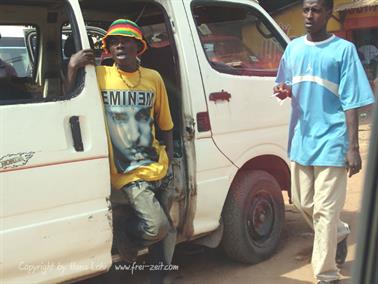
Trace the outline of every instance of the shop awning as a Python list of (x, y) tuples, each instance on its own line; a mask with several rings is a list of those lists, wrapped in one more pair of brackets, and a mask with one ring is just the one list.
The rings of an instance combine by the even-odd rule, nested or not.
[(355, 9), (369, 7), (378, 6), (378, 0), (355, 0), (351, 2), (353, 3), (344, 4), (337, 7), (336, 7), (335, 11), (338, 12)]

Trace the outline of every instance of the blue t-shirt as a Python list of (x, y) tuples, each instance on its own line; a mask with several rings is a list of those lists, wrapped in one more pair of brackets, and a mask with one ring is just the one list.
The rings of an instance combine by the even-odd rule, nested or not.
[(345, 156), (348, 149), (348, 140), (345, 111), (367, 105), (372, 104), (374, 100), (373, 94), (362, 65), (358, 57), (356, 49), (352, 43), (332, 35), (326, 40), (319, 42), (309, 42), (305, 36), (295, 39), (288, 45), (282, 58), (275, 83), (285, 82), (292, 87), (292, 112), (289, 133), (288, 151), (290, 160), (305, 166), (345, 166)]

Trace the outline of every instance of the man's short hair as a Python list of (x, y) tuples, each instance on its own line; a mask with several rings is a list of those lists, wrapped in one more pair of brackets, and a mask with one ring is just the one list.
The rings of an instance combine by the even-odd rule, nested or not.
[(332, 0), (323, 0), (323, 3), (325, 7), (329, 10), (333, 10), (334, 5), (334, 1)]
[[(322, 0), (323, 2), (323, 6), (328, 10), (333, 10), (334, 5), (334, 1), (332, 0)], [(305, 0), (301, 1), (304, 2), (304, 1)]]

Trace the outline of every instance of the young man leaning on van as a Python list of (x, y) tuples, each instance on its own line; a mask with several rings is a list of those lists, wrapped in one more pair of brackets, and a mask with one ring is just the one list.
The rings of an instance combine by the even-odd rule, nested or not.
[[(96, 66), (97, 78), (103, 100), (110, 141), (110, 164), (112, 189), (121, 191), (128, 204), (133, 210), (132, 218), (122, 222), (123, 226), (115, 224), (117, 245), (120, 253), (124, 260), (130, 262), (135, 260), (139, 249), (150, 246), (149, 250), (154, 264), (171, 264), (176, 238), (176, 232), (166, 214), (167, 209), (163, 208), (159, 200), (160, 193), (165, 190), (161, 185), (167, 183), (162, 181), (169, 171), (173, 155), (172, 131), (173, 127), (166, 90), (160, 74), (156, 71), (139, 66), (137, 57), (147, 50), (147, 45), (143, 38), (142, 32), (137, 24), (131, 21), (123, 19), (118, 19), (112, 23), (102, 41), (105, 52), (110, 53), (114, 61), (114, 66)], [(80, 51), (72, 56), (68, 65), (67, 78), (65, 84), (66, 90), (72, 90), (75, 82), (78, 69), (88, 64), (95, 64), (95, 58), (92, 50), (88, 49)], [(163, 141), (167, 147), (161, 146), (155, 137), (154, 120), (162, 132)], [(153, 276), (152, 282), (161, 284), (163, 277), (163, 272)]]

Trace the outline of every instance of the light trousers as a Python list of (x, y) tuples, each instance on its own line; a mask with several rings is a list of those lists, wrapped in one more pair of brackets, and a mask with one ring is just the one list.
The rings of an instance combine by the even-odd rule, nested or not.
[(347, 172), (345, 167), (331, 167), (303, 166), (295, 162), (291, 162), (292, 200), (294, 204), (302, 214), (307, 222), (314, 231), (314, 240), (312, 257), (311, 262), (314, 274), (317, 280), (322, 280), (329, 281), (339, 279), (340, 275), (335, 261), (337, 245), (339, 241), (343, 240), (350, 232), (349, 226), (340, 220), (340, 214), (343, 208), (346, 197)]

